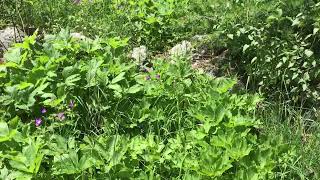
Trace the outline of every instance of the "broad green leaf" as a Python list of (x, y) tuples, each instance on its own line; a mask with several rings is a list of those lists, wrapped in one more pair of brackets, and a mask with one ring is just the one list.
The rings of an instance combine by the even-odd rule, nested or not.
[(81, 80), (81, 78), (79, 74), (75, 74), (73, 75), (72, 75), (66, 78), (65, 83), (67, 86), (75, 86), (76, 84), (74, 83), (78, 81)]
[(245, 52), (250, 46), (247, 44), (246, 43), (243, 47), (243, 52)]
[(308, 49), (306, 49), (305, 52), (304, 52), (307, 57), (310, 57), (314, 54), (313, 51), (312, 51)]
[(143, 90), (143, 86), (142, 86), (138, 84), (137, 84), (133, 86), (128, 89), (128, 93), (133, 94)]
[(67, 78), (73, 74), (73, 71), (76, 69), (72, 66), (67, 66), (66, 68), (65, 66), (62, 72), (63, 77), (66, 78)]
[(295, 18), (292, 23), (292, 26), (297, 26), (301, 25), (301, 22), (299, 18)]
[(112, 48), (117, 49), (119, 47), (123, 47), (128, 45), (129, 38), (121, 39), (118, 37), (114, 37), (116, 38), (112, 38), (108, 39), (108, 43)]
[(107, 86), (109, 87), (109, 88), (114, 90), (118, 92), (122, 92), (122, 89), (120, 85), (118, 84), (111, 84)]
[(293, 80), (298, 77), (299, 74), (298, 73), (294, 73), (292, 77), (292, 81)]
[(293, 62), (289, 62), (288, 68), (289, 68), (293, 67), (295, 63)]
[(303, 78), (305, 81), (309, 81), (310, 79), (309, 73), (307, 72), (305, 72)]
[(31, 172), (30, 172), (28, 167), (23, 163), (25, 162), (14, 160), (10, 160), (9, 162), (10, 166), (14, 168), (15, 169), (25, 172), (29, 173), (33, 173)]
[(92, 158), (88, 158), (88, 157), (84, 155), (80, 158), (79, 163), (79, 169), (80, 167), (81, 171), (84, 171), (89, 168), (93, 165), (90, 159)]
[(4, 54), (4, 59), (6, 59), (6, 66), (8, 66), (8, 62), (17, 63), (15, 64), (20, 64), (21, 58), (21, 49), (19, 48), (10, 48), (8, 52)]
[(28, 174), (20, 171), (13, 171), (8, 175), (9, 179), (7, 180), (14, 180), (12, 179), (17, 180), (32, 180), (33, 177), (32, 174)]
[(9, 173), (8, 169), (5, 167), (1, 169), (0, 172), (0, 179), (1, 179), (5, 180), (9, 178), (9, 176), (8, 178)]
[(158, 22), (158, 19), (156, 17), (152, 16), (151, 17), (147, 17), (145, 21), (146, 23), (151, 24)]
[(146, 76), (141, 74), (136, 76), (135, 77), (136, 82), (142, 85), (144, 85), (146, 82)]
[(124, 78), (125, 72), (121, 72), (120, 74), (113, 79), (111, 83), (114, 84), (124, 79), (126, 78)]
[(283, 62), (279, 62), (276, 67), (276, 69), (280, 68), (283, 64)]
[(8, 126), (6, 122), (1, 122), (0, 120), (0, 137), (3, 137), (8, 136), (9, 132), (9, 130)]
[(304, 83), (302, 86), (304, 92), (305, 91), (307, 90), (307, 84)]
[(31, 83), (25, 82), (21, 82), (18, 86), (18, 90), (22, 90), (29, 87), (32, 87), (34, 85)]
[(55, 94), (51, 93), (45, 93), (41, 95), (41, 97), (46, 99), (49, 98), (53, 100), (57, 98)]
[(184, 79), (183, 81), (186, 86), (189, 87), (191, 86), (192, 82), (192, 80), (188, 78), (189, 79)]
[(254, 57), (251, 61), (251, 63), (254, 63), (257, 59), (257, 57)]
[(18, 68), (19, 66), (17, 63), (13, 62), (7, 62), (4, 64), (0, 64), (0, 67), (9, 68)]
[(236, 83), (236, 81), (232, 79), (221, 78), (217, 78), (216, 81), (218, 83), (217, 90), (216, 88), (217, 92), (222, 93), (224, 93), (231, 89)]
[(227, 34), (227, 37), (233, 40), (234, 36), (233, 34)]

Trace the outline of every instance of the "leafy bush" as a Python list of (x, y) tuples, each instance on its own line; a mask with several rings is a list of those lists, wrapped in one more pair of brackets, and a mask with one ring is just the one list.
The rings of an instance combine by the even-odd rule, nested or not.
[(177, 40), (185, 38), (186, 30), (185, 25), (189, 19), (185, 17), (189, 3), (185, 0), (145, 0), (141, 1), (113, 0), (108, 0), (104, 1), (98, 0), (87, 1), (83, 0), (78, 3), (73, 3), (69, 1), (53, 0), (49, 2), (38, 0), (21, 1), (15, 0), (11, 1), (5, 0), (5, 2), (0, 4), (0, 7), (5, 10), (4, 19), (7, 21), (18, 25), (26, 30), (37, 28), (47, 32), (55, 32), (62, 28), (69, 27), (78, 32), (82, 32), (86, 35), (93, 37), (97, 36), (104, 37), (111, 36), (130, 37), (131, 44), (141, 44), (146, 45), (153, 50), (162, 50), (165, 46), (170, 45)]
[(319, 77), (320, 73), (319, 68), (319, 11), (320, 4), (305, 5), (305, 10), (299, 11), (295, 15), (291, 15), (293, 11), (287, 12), (280, 5), (274, 14), (267, 17), (262, 23), (253, 25), (239, 25), (236, 28), (227, 30), (226, 34), (229, 38), (228, 46), (233, 49), (232, 61), (248, 78), (251, 85), (256, 86), (265, 93), (271, 93), (275, 97), (281, 97), (281, 99), (290, 100), (294, 102), (311, 103), (316, 103), (319, 99)]
[(159, 59), (152, 60), (153, 70), (140, 71), (124, 52), (126, 41), (118, 38), (83, 40), (72, 38), (67, 30), (55, 35), (46, 35), (43, 41), (37, 41), (35, 36), (27, 37), (23, 43), (17, 44), (5, 56), (7, 63), (0, 65), (1, 78), (0, 91), (0, 114), (2, 118), (0, 125), (0, 157), (1, 177), (5, 179), (60, 178), (121, 179), (125, 178), (138, 179), (154, 178), (159, 179), (204, 179), (208, 178), (231, 179), (258, 179), (275, 178), (274, 170), (280, 161), (285, 162), (292, 157), (286, 153), (288, 149), (277, 137), (270, 138), (258, 133), (260, 122), (252, 117), (256, 104), (260, 99), (256, 96), (231, 94), (229, 91), (235, 83), (233, 79), (215, 78), (192, 69), (187, 58)]

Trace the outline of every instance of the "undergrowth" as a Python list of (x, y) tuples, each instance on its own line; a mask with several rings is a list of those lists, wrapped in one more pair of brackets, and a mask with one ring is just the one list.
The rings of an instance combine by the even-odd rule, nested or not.
[[(30, 36), (5, 54), (5, 63), (0, 64), (0, 155), (1, 179), (55, 178), (62, 179), (153, 179), (319, 179), (319, 107), (319, 51), (320, 5), (318, 0), (136, 0), (82, 0), (78, 1), (60, 0), (2, 0), (0, 4), (0, 28), (7, 26), (17, 26)], [(218, 66), (220, 72), (232, 71), (219, 79), (191, 68), (191, 56), (168, 56), (166, 51), (183, 40), (195, 40), (204, 51), (201, 57), (210, 57), (214, 66)], [(129, 59), (128, 53), (131, 49), (142, 45), (148, 48), (147, 60), (152, 69)], [(80, 40), (69, 34), (67, 27), (86, 36)], [(239, 80), (232, 79), (229, 75), (238, 76)], [(198, 48), (192, 51), (201, 55)], [(220, 58), (222, 49), (226, 54)]]
[[(46, 35), (43, 43), (38, 43), (33, 36), (26, 38), (24, 42), (16, 45), (5, 55), (6, 63), (2, 65), (1, 90), (2, 94), (0, 98), (2, 112), (1, 131), (1, 176), (6, 179), (50, 178), (54, 177), (69, 178), (147, 178), (166, 179), (170, 178), (195, 179), (211, 178), (228, 179), (256, 179), (275, 178), (274, 169), (278, 166), (279, 160), (291, 161), (290, 148), (276, 137), (270, 138), (266, 135), (257, 133), (255, 129), (260, 127), (259, 121), (253, 117), (253, 112), (260, 98), (253, 95), (238, 95), (228, 93), (235, 83), (233, 79), (217, 78), (193, 70), (186, 57), (172, 57), (172, 59), (153, 59), (153, 69), (142, 73), (134, 62), (125, 58), (121, 52), (123, 42), (119, 40), (88, 39), (82, 40), (72, 38), (67, 31), (61, 31), (58, 35)], [(279, 158), (281, 154), (286, 154), (285, 158)]]

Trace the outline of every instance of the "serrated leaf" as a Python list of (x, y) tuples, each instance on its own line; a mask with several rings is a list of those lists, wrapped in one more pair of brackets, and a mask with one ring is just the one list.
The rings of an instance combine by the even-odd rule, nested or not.
[(81, 78), (79, 74), (75, 74), (73, 75), (72, 75), (66, 78), (65, 83), (67, 86), (72, 86), (77, 85), (74, 83), (78, 81), (81, 80)]

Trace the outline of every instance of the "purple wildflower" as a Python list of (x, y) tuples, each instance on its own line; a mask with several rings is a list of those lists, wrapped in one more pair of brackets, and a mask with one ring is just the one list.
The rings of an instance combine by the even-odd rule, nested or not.
[(61, 112), (57, 114), (57, 118), (62, 121), (65, 119), (65, 115), (64, 112)]
[(158, 73), (155, 77), (157, 77), (155, 78), (159, 80), (160, 79), (160, 75)]
[(38, 127), (42, 124), (42, 119), (40, 118), (36, 118), (35, 121), (35, 126)]
[(41, 109), (41, 113), (44, 114), (48, 111), (43, 107)]
[(150, 80), (152, 78), (149, 76), (150, 75), (146, 76), (146, 80)]
[(75, 104), (74, 100), (70, 100), (69, 107), (71, 110), (73, 108)]

